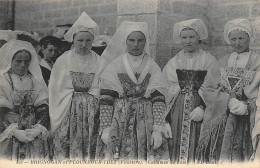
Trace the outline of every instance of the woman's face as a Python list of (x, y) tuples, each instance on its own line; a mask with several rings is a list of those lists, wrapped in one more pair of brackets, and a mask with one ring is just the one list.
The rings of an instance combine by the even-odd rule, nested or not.
[(28, 68), (30, 64), (31, 60), (31, 54), (30, 56), (29, 52), (25, 51), (18, 51), (14, 56), (12, 61), (11, 64), (11, 68), (12, 72), (13, 72), (21, 76), (25, 75), (28, 72)]
[(128, 53), (134, 56), (140, 56), (143, 52), (146, 42), (145, 36), (142, 32), (138, 31), (135, 31), (128, 35), (126, 42), (127, 48)]
[(199, 37), (196, 31), (192, 29), (186, 29), (182, 30), (180, 34), (181, 42), (182, 45), (185, 52), (193, 52), (198, 48), (199, 42)]
[(76, 53), (81, 55), (85, 55), (89, 53), (92, 47), (92, 45), (94, 38), (92, 34), (88, 32), (79, 32), (75, 34), (74, 39), (74, 45)]
[(229, 37), (231, 45), (233, 48), (235, 52), (240, 53), (246, 52), (249, 51), (249, 47), (250, 39), (248, 35), (248, 34), (243, 31), (239, 30), (235, 30), (229, 33)]

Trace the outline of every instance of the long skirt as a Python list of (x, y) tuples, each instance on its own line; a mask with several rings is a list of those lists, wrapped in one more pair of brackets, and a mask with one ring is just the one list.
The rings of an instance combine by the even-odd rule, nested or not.
[(170, 124), (172, 132), (172, 138), (168, 139), (169, 150), (171, 162), (174, 163), (179, 163), (183, 164), (195, 162), (196, 146), (197, 148), (200, 132), (201, 126), (201, 122), (199, 122), (191, 121), (189, 116), (192, 111), (198, 106), (200, 105), (201, 101), (202, 100), (197, 92), (190, 93), (180, 92), (175, 101), (170, 111), (170, 118), (171, 122)]
[(154, 150), (151, 144), (151, 138), (153, 125), (152, 102), (146, 99), (134, 98), (129, 98), (127, 99), (122, 99), (116, 100), (111, 128), (110, 141), (107, 146), (103, 144), (99, 140), (99, 149), (100, 153), (99, 158), (102, 156), (109, 159), (122, 160), (134, 160), (151, 161), (160, 160), (169, 161), (169, 154), (167, 142), (165, 138), (163, 138), (163, 142), (160, 148)]
[[(220, 117), (209, 123), (202, 125), (202, 129), (201, 136), (198, 147), (196, 157), (197, 162), (204, 163), (217, 163), (222, 162), (220, 163), (230, 162), (243, 162), (248, 161), (253, 153), (252, 141), (251, 140), (251, 129), (250, 120), (253, 120), (250, 115), (235, 115), (231, 113), (227, 110), (226, 114)], [(251, 116), (254, 112), (252, 111)]]
[(71, 108), (67, 113), (64, 119), (53, 135), (53, 141), (54, 159), (94, 159), (95, 155), (97, 140), (98, 131), (99, 125), (99, 114), (97, 113), (98, 105), (98, 100), (91, 95), (85, 92), (76, 92), (73, 94)]

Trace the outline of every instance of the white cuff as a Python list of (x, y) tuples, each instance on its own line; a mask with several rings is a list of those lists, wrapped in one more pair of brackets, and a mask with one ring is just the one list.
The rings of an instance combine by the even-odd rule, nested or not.
[(165, 123), (163, 126), (157, 125), (153, 125), (153, 131), (156, 131), (163, 132), (163, 131), (165, 128)]

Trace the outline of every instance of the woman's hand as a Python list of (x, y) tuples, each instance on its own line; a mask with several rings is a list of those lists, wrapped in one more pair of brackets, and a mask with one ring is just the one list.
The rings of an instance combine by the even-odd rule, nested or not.
[(197, 122), (202, 120), (204, 115), (204, 110), (200, 107), (196, 107), (190, 114), (190, 120), (196, 121)]
[(107, 145), (109, 143), (110, 139), (110, 133), (111, 131), (109, 127), (107, 128), (105, 128), (102, 133), (101, 138), (103, 142), (103, 143)]
[(229, 101), (228, 106), (229, 109), (235, 108), (233, 107), (240, 102), (240, 101), (235, 98), (231, 98)]
[(26, 142), (24, 143), (30, 142), (34, 140), (34, 138), (27, 136), (27, 134), (25, 130), (15, 130), (14, 132), (14, 136), (21, 142)]
[(165, 127), (161, 126), (154, 125), (153, 127), (153, 131), (151, 137), (151, 143), (149, 144), (153, 145), (153, 149), (156, 149), (160, 147), (162, 143), (162, 131), (164, 128)]
[(27, 136), (34, 139), (36, 137), (41, 133), (41, 130), (37, 129), (26, 129), (25, 131)]
[(236, 115), (246, 115), (247, 113), (247, 106), (244, 102), (240, 101), (234, 105), (233, 108), (230, 109), (230, 112)]

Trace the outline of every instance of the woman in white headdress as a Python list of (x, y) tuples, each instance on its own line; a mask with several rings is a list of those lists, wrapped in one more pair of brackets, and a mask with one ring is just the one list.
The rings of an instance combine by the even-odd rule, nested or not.
[(166, 119), (169, 124), (167, 128), (171, 128), (172, 137), (168, 141), (171, 162), (176, 163), (187, 163), (195, 161), (195, 152), (199, 138), (201, 124), (203, 117), (205, 106), (203, 98), (201, 95), (201, 88), (208, 70), (212, 67), (216, 60), (210, 53), (199, 48), (200, 40), (204, 40), (208, 38), (207, 28), (201, 19), (191, 19), (174, 24), (173, 39), (176, 44), (181, 43), (183, 49), (172, 58), (166, 65), (163, 70), (164, 77), (167, 83), (167, 104), (168, 114)]
[(100, 76), (101, 82), (100, 113), (100, 131), (101, 139), (98, 145), (97, 158), (122, 159), (142, 160), (161, 159), (168, 159), (168, 148), (165, 140), (162, 136), (162, 132), (165, 124), (165, 97), (164, 99), (165, 86), (163, 82), (160, 68), (150, 56), (148, 26), (146, 22), (134, 22), (124, 21), (117, 30), (102, 55), (105, 59), (109, 61), (113, 60), (106, 68)]
[(0, 66), (0, 157), (10, 160), (17, 161), (25, 159), (48, 159), (49, 155), (47, 141), (49, 133), (47, 129), (49, 128), (49, 123), (48, 100), (47, 87), (44, 82), (39, 65), (36, 51), (30, 43), (18, 40), (11, 40), (4, 45), (0, 50), (0, 57), (1, 61)]
[(50, 110), (51, 129), (53, 137), (53, 143), (54, 159), (63, 159), (67, 158), (72, 159), (93, 159), (95, 156), (96, 140), (98, 132), (98, 123), (99, 117), (97, 112), (98, 106), (98, 89), (94, 90), (91, 88), (98, 88), (98, 86), (92, 86), (92, 82), (95, 74), (95, 71), (101, 59), (101, 57), (91, 50), (93, 40), (94, 36), (98, 34), (98, 26), (84, 11), (73, 25), (64, 36), (67, 41), (74, 43), (74, 48), (66, 52), (61, 56), (57, 60), (53, 67), (50, 79), (49, 88)]
[(196, 158), (198, 162), (207, 162), (211, 163), (226, 162), (248, 161), (253, 152), (252, 148), (251, 135), (252, 130), (255, 120), (256, 105), (255, 100), (257, 96), (259, 81), (256, 77), (260, 75), (254, 74), (260, 70), (260, 59), (259, 54), (249, 51), (249, 44), (254, 42), (255, 37), (254, 28), (247, 19), (235, 19), (226, 23), (224, 31), (224, 38), (228, 44), (232, 46), (234, 51), (230, 54), (220, 59), (216, 65), (209, 71), (203, 92), (205, 102), (207, 106), (203, 120), (203, 129), (202, 127)]

